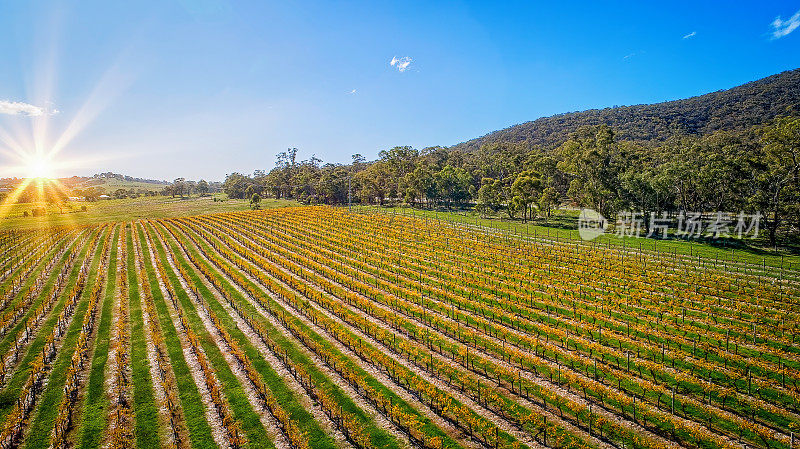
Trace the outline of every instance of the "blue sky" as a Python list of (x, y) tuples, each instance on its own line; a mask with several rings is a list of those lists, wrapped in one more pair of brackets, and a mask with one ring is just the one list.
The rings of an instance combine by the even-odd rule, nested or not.
[(514, 124), (562, 112), (677, 99), (726, 88), (800, 66), (800, 1), (788, 2), (429, 2), (360, 2), (181, 0), (137, 1), (32, 1), (0, 2), (0, 66), (0, 176), (24, 175), (30, 154), (45, 155), (56, 149), (51, 162), (59, 175), (85, 175), (108, 170), (148, 178), (223, 179), (227, 173), (272, 168), (276, 153), (296, 146), (302, 159), (315, 155), (325, 161), (347, 162), (354, 152), (373, 160), (379, 151), (397, 145), (427, 146), (455, 144)]

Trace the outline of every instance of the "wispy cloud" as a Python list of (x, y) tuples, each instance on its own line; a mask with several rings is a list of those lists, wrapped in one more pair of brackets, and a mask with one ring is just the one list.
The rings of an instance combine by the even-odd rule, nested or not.
[(779, 39), (791, 33), (799, 27), (800, 27), (800, 10), (786, 20), (782, 20), (779, 15), (771, 24), (772, 32), (772, 39)]
[(696, 31), (692, 31), (692, 32), (685, 35), (684, 35), (682, 39), (689, 39), (697, 35)]
[(58, 113), (59, 111), (55, 109), (50, 110), (46, 108), (33, 105), (27, 103), (4, 100), (0, 100), (0, 114), (12, 115), (35, 116), (39, 116)]
[(395, 56), (391, 59), (390, 65), (397, 68), (399, 72), (403, 72), (407, 70), (412, 62), (412, 58), (407, 56), (399, 58)]

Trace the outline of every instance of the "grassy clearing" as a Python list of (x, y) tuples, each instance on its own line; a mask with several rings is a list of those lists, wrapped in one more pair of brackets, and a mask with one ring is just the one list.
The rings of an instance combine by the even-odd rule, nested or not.
[[(756, 247), (739, 247), (721, 246), (702, 241), (692, 241), (672, 239), (665, 240), (629, 237), (619, 237), (613, 234), (606, 234), (595, 239), (587, 244), (628, 248), (635, 250), (661, 252), (693, 257), (714, 261), (740, 262), (764, 267), (774, 274), (779, 274), (780, 270), (800, 272), (800, 256)], [(566, 229), (560, 226), (567, 222), (575, 223), (578, 214), (566, 213), (567, 217), (558, 217), (551, 220), (555, 226), (545, 226), (498, 218), (488, 218), (475, 211), (441, 211), (416, 209), (405, 207), (374, 207), (360, 206), (354, 207), (355, 211), (376, 213), (395, 214), (473, 225), (535, 237), (561, 241), (585, 242), (581, 239), (577, 229)]]
[[(43, 203), (28, 203), (8, 205), (0, 205), (0, 230), (12, 229), (17, 230), (27, 229), (50, 228), (68, 225), (83, 225), (162, 218), (176, 217), (203, 214), (248, 210), (250, 206), (248, 200), (226, 199), (224, 195), (218, 195), (214, 197), (189, 197), (185, 198), (157, 197), (141, 197), (133, 199), (105, 200), (94, 202), (68, 202), (63, 212), (57, 207)], [(263, 199), (261, 203), (262, 209), (298, 205), (295, 201)], [(47, 214), (41, 217), (23, 217), (24, 212), (29, 212), (35, 207), (45, 207)], [(87, 210), (85, 212), (80, 209), (85, 206)]]

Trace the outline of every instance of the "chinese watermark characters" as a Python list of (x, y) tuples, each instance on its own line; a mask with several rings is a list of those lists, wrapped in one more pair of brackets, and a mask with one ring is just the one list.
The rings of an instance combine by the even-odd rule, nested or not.
[[(704, 213), (696, 212), (681, 212), (676, 216), (670, 218), (666, 212), (659, 214), (652, 212), (648, 213), (642, 212), (622, 211), (617, 215), (617, 220), (614, 224), (614, 234), (618, 237), (630, 237), (667, 238), (671, 231), (676, 237), (688, 239), (707, 238), (717, 239), (722, 238), (757, 238), (759, 231), (759, 225), (763, 215), (759, 212), (752, 214), (746, 214), (742, 211), (737, 215), (724, 212)], [(583, 209), (579, 216), (578, 227), (581, 238), (585, 240), (591, 240), (605, 233), (610, 223), (599, 213), (590, 209)]]

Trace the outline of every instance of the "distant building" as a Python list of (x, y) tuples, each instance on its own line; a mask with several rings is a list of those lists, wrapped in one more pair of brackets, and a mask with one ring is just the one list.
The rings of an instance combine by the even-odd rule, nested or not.
[(111, 199), (111, 196), (103, 194), (104, 195), (100, 195), (98, 198), (102, 200)]

